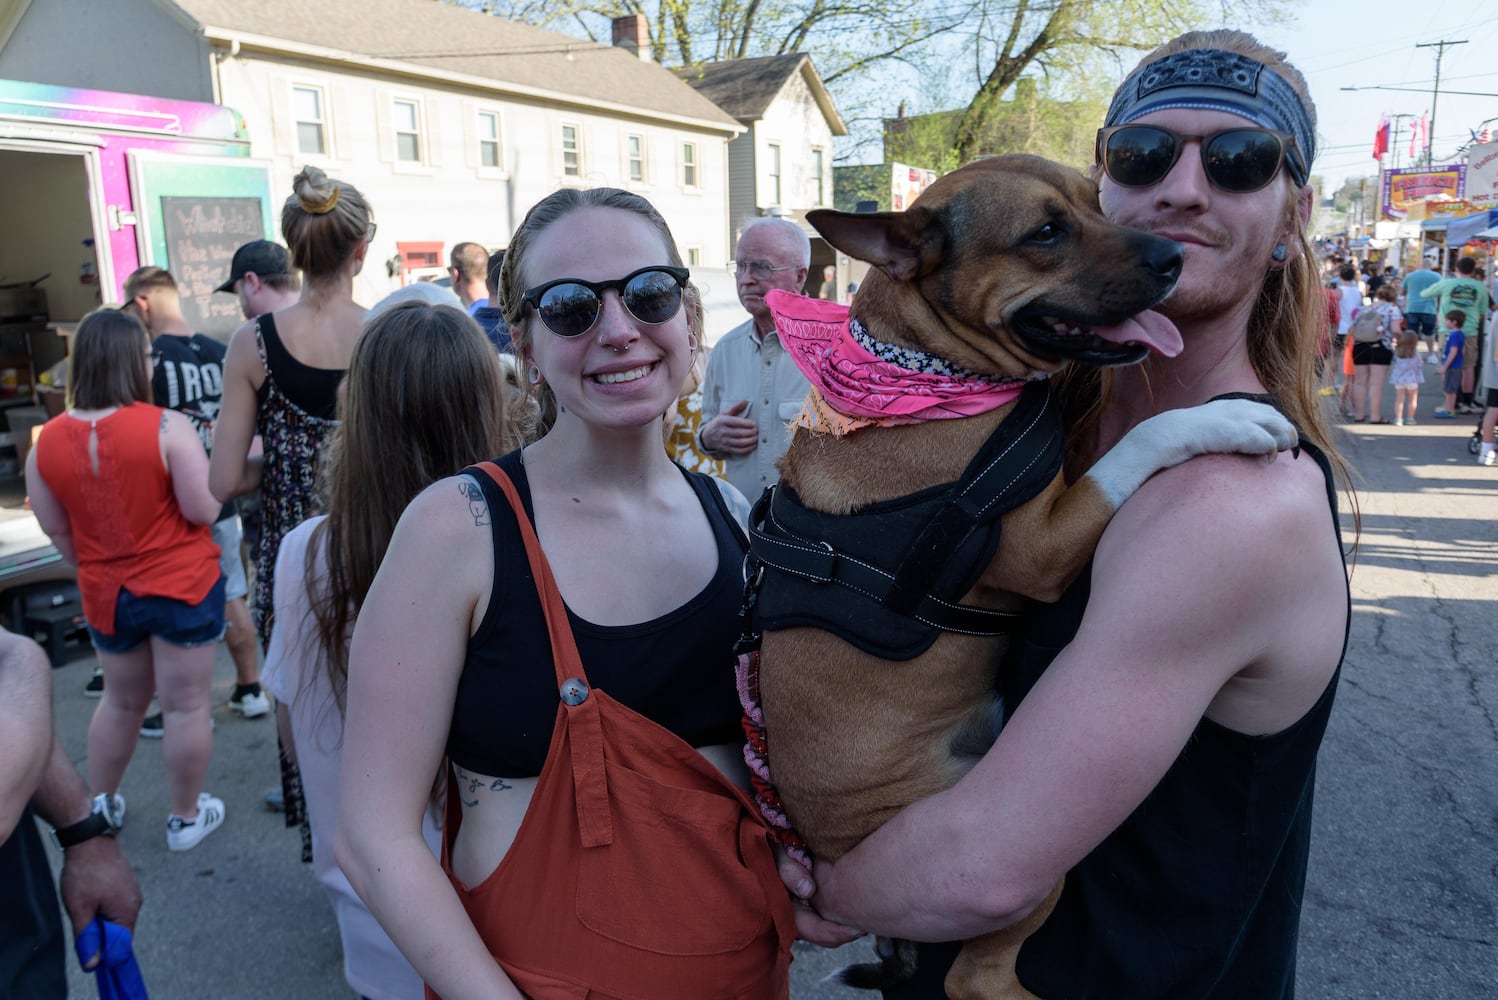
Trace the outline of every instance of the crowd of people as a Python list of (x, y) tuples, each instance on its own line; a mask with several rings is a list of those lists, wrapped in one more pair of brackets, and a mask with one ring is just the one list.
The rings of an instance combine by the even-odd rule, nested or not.
[[(1432, 366), (1440, 380), (1444, 402), (1431, 413), (1434, 420), (1450, 420), (1460, 415), (1483, 414), (1480, 464), (1495, 464), (1489, 408), (1498, 406), (1498, 364), (1494, 364), (1490, 334), (1495, 308), (1494, 286), (1474, 256), (1460, 255), (1450, 273), (1442, 276), (1437, 250), (1427, 253), (1421, 267), (1401, 276), (1395, 266), (1350, 260), (1333, 250), (1323, 260), (1326, 330), (1321, 339), (1322, 396), (1336, 396), (1341, 416), (1357, 424), (1408, 426), (1417, 424), (1419, 387), (1426, 382), (1420, 347), (1424, 345), (1424, 365)], [(1393, 421), (1383, 418), (1384, 385), (1394, 387)]]
[[(259, 495), (248, 604), (265, 661), (262, 675), (237, 670), (236, 698), (275, 696), (285, 813), (334, 906), (350, 988), (365, 997), (583, 996), (786, 997), (791, 940), (838, 945), (866, 932), (936, 943), (974, 937), (1022, 920), (1065, 878), (1054, 912), (1017, 953), (1019, 980), (1039, 996), (1291, 997), (1318, 750), (1335, 696), (1351, 611), (1337, 503), (1345, 475), (1317, 390), (1342, 395), (1351, 419), (1382, 423), (1382, 383), (1394, 380), (1396, 419), (1415, 419), (1408, 387), (1424, 378), (1391, 275), (1370, 290), (1344, 267), (1330, 290), (1308, 237), (1317, 116), (1302, 76), (1281, 54), (1236, 31), (1185, 34), (1146, 56), (1115, 93), (1093, 171), (1109, 218), (1183, 243), (1181, 279), (1160, 310), (1181, 330), (1186, 350), (1130, 369), (1068, 372), (1055, 391), (1074, 421), (1066, 468), (1076, 477), (1149, 415), (1229, 396), (1273, 404), (1300, 429), (1300, 449), (1273, 462), (1204, 456), (1157, 475), (1121, 507), (1082, 579), (1015, 637), (1000, 739), (952, 789), (908, 807), (839, 861), (807, 867), (774, 850), (746, 788), (732, 650), (739, 634), (747, 504), (771, 483), (807, 385), (779, 342), (765, 293), (806, 289), (810, 246), (797, 225), (767, 218), (744, 229), (735, 250), (737, 293), (750, 318), (707, 355), (700, 297), (664, 218), (639, 194), (565, 187), (532, 206), (502, 255), (461, 243), (450, 258), (454, 293), (411, 291), (367, 311), (352, 296), (376, 222), (356, 188), (306, 168), (281, 214), (289, 266), (262, 245), (244, 249), (223, 289), (239, 294), (247, 318), (222, 355), (222, 393), (208, 438), (152, 387), (152, 333), (191, 340), (152, 290), (85, 318), (74, 341), (69, 410), (45, 427), (26, 470), (37, 517), (78, 572), (105, 683), (89, 736), (88, 787), (60, 766), (48, 726), (0, 727), (4, 830), (30, 827), (28, 802), (65, 843), (64, 900), (75, 926), (99, 913), (132, 924), (140, 897), (108, 835), (125, 821), (119, 782), (153, 692), (163, 708), (171, 849), (190, 850), (226, 820), (226, 804), (201, 789), (212, 741), (208, 686), (231, 588), (213, 532), (233, 498)], [(1, 711), (41, 703), (32, 650), (7, 636), (0, 651)], [(957, 945), (929, 943), (899, 997), (938, 997)], [(1467, 293), (1465, 272), (1424, 289), (1444, 315)], [(1462, 392), (1462, 330), (1451, 328), (1441, 366)], [(69, 895), (69, 870), (105, 871), (107, 891)], [(5, 871), (35, 871), (35, 851), (0, 855)], [(56, 948), (56, 906), (29, 931)], [(1346, 354), (1346, 381), (1317, 377)], [(1255, 156), (1216, 156), (1223, 142)]]

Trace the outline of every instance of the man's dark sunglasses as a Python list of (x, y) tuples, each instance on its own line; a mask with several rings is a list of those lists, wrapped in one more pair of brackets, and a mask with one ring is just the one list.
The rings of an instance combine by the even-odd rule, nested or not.
[(1095, 157), (1108, 177), (1119, 186), (1131, 188), (1149, 187), (1162, 181), (1176, 164), (1187, 141), (1199, 140), (1202, 165), (1207, 179), (1220, 190), (1237, 193), (1250, 193), (1264, 188), (1275, 178), (1296, 142), (1291, 134), (1255, 127), (1237, 127), (1202, 135), (1182, 134), (1158, 125), (1128, 124), (1100, 129), (1097, 134)]
[(522, 303), (533, 309), (551, 333), (568, 338), (580, 336), (592, 329), (602, 310), (602, 294), (609, 289), (615, 290), (628, 313), (643, 324), (658, 325), (671, 319), (680, 311), (683, 290), (690, 276), (688, 269), (661, 265), (642, 268), (620, 279), (598, 282), (572, 278), (557, 279), (524, 291)]

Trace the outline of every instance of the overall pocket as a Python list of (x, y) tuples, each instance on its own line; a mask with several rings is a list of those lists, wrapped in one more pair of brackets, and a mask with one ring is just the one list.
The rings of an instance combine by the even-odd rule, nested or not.
[(673, 787), (611, 762), (605, 762), (615, 840), (608, 846), (581, 849), (576, 904), (578, 920), (596, 933), (643, 951), (679, 956), (724, 954), (744, 948), (769, 929), (770, 915), (760, 878), (748, 868), (740, 850), (740, 826), (746, 815), (740, 802), (728, 794)]

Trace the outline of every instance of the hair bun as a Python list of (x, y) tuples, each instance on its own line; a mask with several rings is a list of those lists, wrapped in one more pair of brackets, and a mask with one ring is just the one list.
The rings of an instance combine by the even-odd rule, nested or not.
[(298, 173), (293, 183), (294, 192), (301, 207), (309, 213), (319, 215), (329, 213), (338, 203), (340, 191), (339, 185), (318, 168), (313, 166), (306, 166)]

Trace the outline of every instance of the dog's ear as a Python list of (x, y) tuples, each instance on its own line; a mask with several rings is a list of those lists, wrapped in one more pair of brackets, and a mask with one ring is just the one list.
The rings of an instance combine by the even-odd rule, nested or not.
[(879, 267), (897, 281), (907, 282), (925, 274), (933, 262), (940, 259), (940, 248), (931, 246), (930, 213), (917, 205), (904, 212), (850, 213), (821, 209), (808, 212), (806, 219), (833, 247), (857, 259)]

